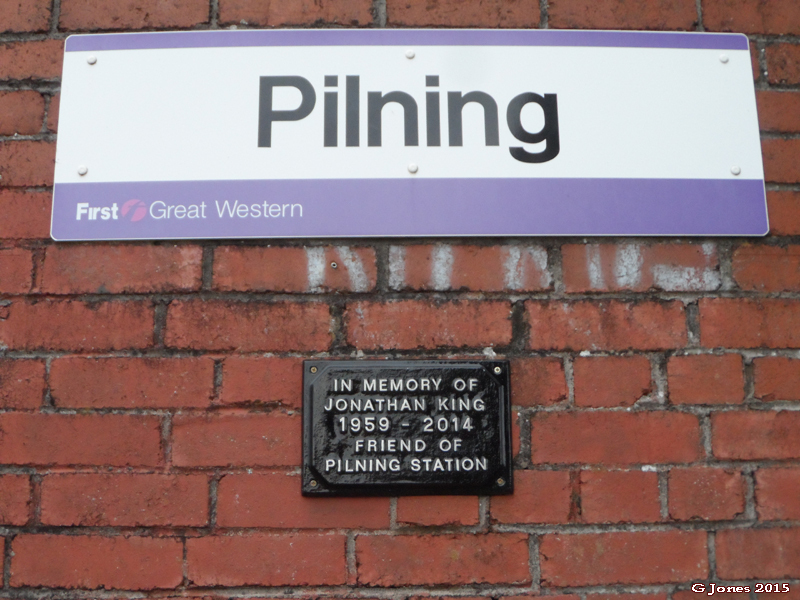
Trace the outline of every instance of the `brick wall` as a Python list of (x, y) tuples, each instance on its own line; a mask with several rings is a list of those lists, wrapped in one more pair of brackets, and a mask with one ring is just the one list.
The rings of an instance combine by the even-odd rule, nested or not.
[[(697, 600), (691, 582), (789, 582), (792, 593), (771, 596), (800, 599), (800, 59), (800, 3), (793, 0), (1, 0), (0, 5), (0, 372), (0, 521), (2, 598), (124, 598), (186, 596), (418, 598), (428, 596), (511, 599), (546, 595), (561, 600)], [(53, 244), (48, 232), (63, 39), (71, 32), (217, 28), (230, 26), (620, 28), (746, 32), (750, 36), (763, 142), (772, 234), (764, 239), (492, 239)], [(301, 360), (311, 357), (478, 357), (494, 353), (512, 361), (516, 493), (509, 497), (305, 499), (299, 495)]]

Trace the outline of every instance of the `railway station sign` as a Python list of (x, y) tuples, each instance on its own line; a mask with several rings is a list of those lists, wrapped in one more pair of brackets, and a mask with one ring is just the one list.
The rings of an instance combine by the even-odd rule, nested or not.
[(764, 235), (768, 228), (755, 95), (747, 37), (736, 34), (519, 30), (258, 30), (76, 35), (66, 40), (54, 189), (52, 236), (57, 240), (314, 237), (596, 235)]
[(330, 361), (304, 361), (304, 422), (302, 491), (304, 495), (336, 496), (340, 495), (509, 494), (513, 492), (510, 422), (509, 366), (507, 361)]

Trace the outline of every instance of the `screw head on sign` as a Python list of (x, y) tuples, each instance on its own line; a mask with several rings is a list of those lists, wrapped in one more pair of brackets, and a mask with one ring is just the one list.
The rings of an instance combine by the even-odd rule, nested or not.
[(317, 367), (313, 367), (313, 365), (310, 369), (311, 374), (312, 373), (316, 373), (317, 371)]
[(318, 485), (316, 480), (312, 480), (314, 479), (310, 480), (309, 485), (312, 487), (316, 487)]
[(95, 65), (97, 62), (97, 60), (96, 56), (92, 56), (94, 55), (87, 57), (87, 63), (90, 65)]
[(78, 167), (77, 171), (80, 176), (85, 176), (88, 172), (88, 167), (82, 165)]
[(498, 486), (504, 486), (505, 484), (506, 483), (504, 478), (498, 478), (496, 482)]
[(497, 367), (494, 367), (494, 373), (496, 374), (500, 374), (501, 372), (501, 368), (499, 366), (495, 366)]
[(411, 59), (413, 59), (415, 56), (415, 51), (410, 49), (405, 52), (405, 54), (406, 58)]
[(410, 163), (408, 166), (408, 171), (413, 174), (418, 172), (418, 165), (414, 163)]
[(740, 175), (741, 173), (741, 168), (737, 166), (735, 166), (731, 168), (731, 173), (736, 176)]
[(725, 54), (723, 54), (719, 56), (719, 59), (721, 63), (725, 64), (729, 62), (729, 57)]

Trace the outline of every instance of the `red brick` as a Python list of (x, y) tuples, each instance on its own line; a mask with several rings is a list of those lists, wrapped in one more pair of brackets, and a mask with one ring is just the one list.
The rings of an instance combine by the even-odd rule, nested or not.
[(0, 524), (5, 525), (12, 525), (23, 526), (28, 522), (30, 514), (30, 509), (29, 505), (31, 497), (31, 490), (28, 476), (24, 475), (0, 475)]
[(694, 415), (666, 412), (573, 412), (569, 413), (541, 413), (533, 416), (531, 437), (532, 459), (535, 463), (573, 463), (615, 465), (692, 462), (702, 456), (698, 419)]
[(138, 0), (134, 2), (120, 2), (116, 0), (62, 0), (59, 24), (60, 30), (131, 29), (176, 27), (188, 27), (207, 22), (209, 17), (208, 3), (204, 0), (173, 0), (166, 2), (155, 0)]
[(800, 84), (800, 46), (792, 44), (774, 44), (766, 47), (767, 69), (768, 79), (770, 83), (777, 84)]
[(0, 79), (24, 80), (29, 79), (56, 79), (61, 76), (64, 44), (64, 40), (42, 40), (40, 41), (25, 41), (4, 43), (0, 44)]
[(563, 362), (559, 358), (542, 358), (536, 357), (515, 359), (511, 363), (511, 387), (513, 391), (513, 403), (522, 406), (552, 405), (567, 400), (568, 394)]
[(211, 358), (106, 358), (102, 359), (68, 357), (56, 359), (52, 364), (50, 375), (52, 397), (55, 405), (61, 407), (92, 408), (169, 408), (210, 406), (213, 394), (214, 364)]
[(0, 7), (0, 32), (22, 32), (45, 31), (49, 29), (50, 11), (50, 0), (6, 0)]
[(300, 528), (330, 528), (389, 529), (389, 498), (305, 498), (301, 496), (301, 479), (299, 475), (280, 473), (266, 474), (227, 475), (220, 481), (218, 489), (217, 524), (223, 527), (264, 527), (289, 529)]
[(800, 306), (796, 301), (779, 299), (739, 299), (703, 298), (699, 303), (701, 342), (704, 347), (753, 348), (765, 347), (770, 348), (797, 347), (800, 343)]
[(92, 351), (103, 349), (145, 348), (153, 343), (153, 306), (141, 301), (90, 303), (71, 301), (46, 300), (33, 303), (19, 301), (0, 308), (0, 332), (0, 344), (15, 349), (76, 350)]
[(592, 349), (625, 350), (629, 349), (652, 350), (684, 347), (687, 339), (683, 306), (681, 302), (656, 302), (646, 301), (635, 303), (611, 300), (607, 301), (546, 302), (530, 301), (525, 303), (527, 320), (530, 325), (530, 340), (527, 345), (533, 349)]
[(31, 251), (18, 248), (9, 248), (7, 249), (0, 249), (0, 293), (5, 294), (24, 294), (30, 291), (32, 283), (32, 275), (33, 263)]
[(0, 431), (4, 432), (0, 440), (0, 454), (5, 464), (20, 465), (62, 465), (156, 466), (161, 462), (160, 435), (160, 418), (150, 416), (109, 414), (105, 415), (84, 415), (5, 413), (0, 415)]
[(404, 496), (397, 499), (397, 523), (424, 526), (444, 526), (448, 525), (469, 526), (477, 525), (479, 521), (479, 504), (477, 496)]
[(669, 474), (669, 495), (668, 504), (670, 517), (677, 520), (690, 520), (694, 519), (713, 520), (732, 519), (744, 511), (744, 483), (741, 473), (736, 471), (698, 467), (672, 469)]
[[(667, 600), (667, 594), (640, 594), (630, 593), (610, 594), (592, 594), (585, 596), (586, 600)], [(681, 592), (675, 592), (673, 595), (673, 600), (677, 600), (677, 595)], [(688, 598), (684, 600), (689, 600)]]
[(657, 473), (652, 472), (632, 471), (591, 471), (583, 470), (580, 476), (581, 514), (582, 520), (589, 523), (630, 522), (635, 523), (660, 521), (660, 505)]
[(747, 460), (800, 458), (800, 436), (796, 435), (800, 427), (800, 413), (788, 411), (738, 411), (712, 414), (712, 444), (714, 457), (721, 459)]
[(800, 7), (792, 0), (703, 0), (703, 20), (705, 28), (710, 31), (728, 31), (748, 33), (783, 34), (788, 33), (800, 33)]
[(512, 410), (511, 430), (512, 438), (512, 459), (516, 460), (520, 453), (521, 445), (521, 430), (523, 427), (528, 431), (530, 426), (526, 418), (521, 415), (518, 411)]
[(727, 354), (722, 356), (706, 355), (672, 356), (668, 362), (668, 380), (670, 401), (674, 404), (713, 404), (742, 403), (744, 399), (744, 381), (742, 360), (739, 355)]
[(751, 64), (753, 73), (754, 81), (758, 82), (761, 77), (761, 71), (760, 64), (759, 60), (760, 52), (756, 44), (752, 40), (749, 43), (749, 48), (751, 60)]
[(41, 292), (55, 294), (75, 294), (132, 293), (186, 291), (199, 289), (201, 282), (202, 249), (197, 246), (176, 245), (172, 246), (136, 245), (94, 245), (60, 245), (47, 248), (42, 273)]
[(786, 529), (730, 530), (717, 532), (716, 540), (717, 573), (720, 579), (734, 580), (775, 578), (780, 579), (796, 578), (800, 570), (800, 528), (788, 528)]
[(275, 0), (221, 0), (219, 4), (220, 8), (220, 23), (242, 24), (275, 27), (289, 25), (305, 25), (336, 24), (348, 26), (366, 26), (372, 24), (372, 2), (368, 0), (329, 0), (323, 3), (310, 0), (303, 0), (292, 2), (282, 2)]
[[(751, 598), (750, 593), (744, 590), (747, 588), (740, 583), (738, 585), (732, 586), (741, 590), (738, 592), (722, 592), (718, 588), (714, 588), (716, 593), (724, 593), (725, 600), (750, 600)], [(695, 592), (690, 589), (686, 590), (676, 591), (672, 594), (672, 600), (696, 600), (700, 597), (699, 592)], [(711, 588), (709, 584), (700, 584), (705, 586), (705, 589), (700, 591), (705, 591), (705, 595), (707, 595), (711, 592)], [(748, 588), (753, 589), (753, 585), (751, 583)], [(785, 596), (781, 596), (782, 600), (785, 599)], [(715, 585), (718, 585), (715, 581)], [(726, 588), (731, 586), (725, 586)]]
[(64, 474), (44, 476), (41, 489), (41, 522), (46, 525), (69, 526), (111, 526), (116, 527), (133, 526), (204, 526), (208, 519), (208, 484), (205, 476), (194, 475), (124, 474)]
[(482, 535), (391, 536), (360, 536), (356, 538), (356, 552), (359, 584), (373, 586), (430, 585), (449, 585), (493, 583), (522, 584), (531, 582), (528, 566), (528, 536), (521, 534), (486, 534)]
[(51, 97), (51, 99), (47, 115), (47, 129), (50, 131), (57, 132), (57, 128), (59, 115), (60, 101), (60, 92)]
[(182, 542), (175, 538), (133, 537), (107, 537), (76, 535), (19, 535), (12, 543), (11, 586), (32, 586), (93, 589), (103, 588), (110, 589), (143, 590), (178, 587), (182, 580)]
[(765, 180), (769, 182), (786, 183), (793, 183), (800, 182), (800, 165), (797, 160), (797, 156), (800, 155), (800, 139), (790, 139), (775, 138), (762, 140), (762, 152), (765, 174)]
[(623, 0), (550, 0), (548, 6), (549, 19), (548, 26), (556, 28), (625, 29), (668, 29), (693, 30), (698, 17), (695, 4), (692, 0), (641, 0), (637, 2), (627, 2)]
[[(26, 90), (24, 91), (0, 92), (0, 135), (29, 135), (38, 133), (41, 129), (44, 117), (44, 99), (38, 92)], [(0, 16), (0, 24), (4, 21)], [(0, 5), (0, 12), (4, 9)]]
[(437, 303), (417, 300), (402, 300), (383, 303), (371, 302), (357, 302), (348, 305), (344, 315), (348, 341), (356, 347), (366, 349), (414, 349), (419, 348), (507, 346), (511, 340), (511, 307), (508, 302), (494, 301), (454, 301)]
[(800, 132), (800, 93), (792, 91), (763, 90), (757, 92), (758, 112), (761, 131), (794, 132)]
[(309, 303), (278, 302), (274, 303), (189, 300), (171, 302), (168, 310), (165, 340), (168, 346), (183, 348), (218, 350), (253, 351), (325, 350), (329, 348), (332, 338), (330, 330), (331, 322), (329, 307), (325, 304), (313, 302)]
[(22, 359), (0, 359), (0, 409), (35, 409), (42, 405), (45, 388), (45, 366), (43, 361)]
[(345, 246), (331, 247), (225, 247), (216, 249), (214, 255), (214, 287), (223, 290), (252, 291), (305, 292), (343, 291), (366, 292), (374, 289), (377, 281), (377, 269), (375, 251), (371, 248), (352, 248)]
[(223, 363), (223, 375), (219, 403), (226, 405), (260, 404), (271, 405), (276, 404), (280, 406), (299, 409), (301, 405), (302, 373), (302, 360), (298, 358), (258, 357), (226, 357)]
[(708, 575), (706, 532), (658, 531), (648, 532), (597, 533), (573, 535), (545, 535), (540, 545), (542, 584), (547, 587), (557, 587), (614, 584), (648, 584), (678, 582), (693, 579), (705, 579)]
[(272, 586), (305, 585), (336, 585), (345, 583), (345, 535), (323, 535), (307, 533), (277, 535), (262, 534), (192, 538), (187, 540), (188, 577), (194, 584), (202, 587), (255, 585)]
[(741, 289), (748, 290), (774, 292), (800, 290), (800, 246), (795, 245), (784, 247), (765, 245), (745, 244), (735, 249), (732, 259), (733, 276)]
[(770, 235), (800, 235), (800, 192), (788, 190), (767, 191), (767, 200), (770, 228)]
[(651, 362), (644, 356), (620, 357), (577, 357), (574, 363), (574, 388), (575, 402), (577, 406), (599, 407), (632, 406), (637, 400), (651, 393)]
[(800, 520), (800, 469), (794, 468), (767, 468), (756, 471), (756, 487), (755, 494), (758, 514), (760, 519), (765, 520), (777, 519), (782, 520)]
[(517, 470), (514, 474), (514, 495), (492, 497), (490, 513), (493, 521), (503, 523), (568, 523), (570, 513), (572, 488), (568, 471), (541, 471)]
[(175, 465), (189, 467), (218, 466), (299, 466), (301, 459), (301, 417), (276, 414), (243, 413), (202, 416), (176, 416), (173, 422), (173, 461)]
[(55, 161), (55, 146), (54, 142), (23, 140), (0, 142), (0, 183), (4, 186), (52, 186)]
[(753, 360), (755, 376), (755, 397), (764, 401), (795, 401), (800, 400), (800, 360), (784, 357), (766, 357)]
[(720, 285), (719, 265), (716, 247), (712, 244), (662, 244), (648, 245), (636, 243), (607, 244), (569, 244), (562, 247), (562, 263), (564, 283), (567, 292), (609, 291), (623, 290), (644, 291), (652, 289), (671, 291), (701, 291), (718, 289)]
[(447, 245), (415, 245), (411, 246), (394, 246), (390, 248), (389, 271), (389, 286), (395, 290), (462, 290), (496, 291), (513, 290), (537, 291), (550, 288), (553, 281), (547, 269), (548, 258), (546, 248), (539, 246), (469, 246)]
[(527, 28), (538, 27), (540, 19), (539, 3), (535, 0), (468, 0), (457, 2), (449, 0), (430, 0), (426, 2), (414, 2), (406, 0), (387, 0), (387, 23), (392, 26), (422, 26)]
[(52, 194), (48, 192), (27, 192), (0, 188), (0, 214), (3, 214), (3, 226), (0, 230), (0, 238), (12, 239), (25, 238), (49, 238), (50, 222), (50, 212)]

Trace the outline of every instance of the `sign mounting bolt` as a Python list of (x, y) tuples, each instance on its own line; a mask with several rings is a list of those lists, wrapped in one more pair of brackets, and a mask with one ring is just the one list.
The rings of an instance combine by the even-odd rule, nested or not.
[(738, 166), (733, 166), (731, 169), (731, 173), (736, 176), (740, 175), (741, 173), (741, 168)]
[(506, 483), (504, 478), (498, 478), (496, 482), (498, 486), (504, 486), (505, 484)]
[(312, 487), (317, 487), (317, 481), (312, 479), (311, 481), (310, 479), (309, 485)]
[(317, 367), (312, 366), (310, 369), (311, 374), (312, 373), (316, 373), (317, 371)]
[(719, 57), (720, 62), (724, 64), (728, 63), (729, 61), (729, 57), (725, 54), (721, 54)]
[(89, 168), (84, 165), (80, 165), (77, 170), (77, 171), (80, 176), (84, 176), (88, 173), (88, 169)]
[(331, 262), (330, 265), (332, 269), (336, 269), (338, 268), (338, 264), (335, 262)]
[(408, 166), (408, 171), (413, 174), (418, 172), (418, 165), (414, 163), (410, 163)]
[(87, 63), (90, 65), (95, 65), (97, 62), (97, 57), (93, 55), (91, 55), (87, 57)]
[(415, 52), (414, 50), (408, 49), (407, 51), (406, 49), (405, 55), (407, 59), (411, 59), (415, 58)]
[(500, 374), (501, 372), (501, 368), (499, 366), (495, 366), (497, 367), (494, 367), (494, 373), (496, 374)]

